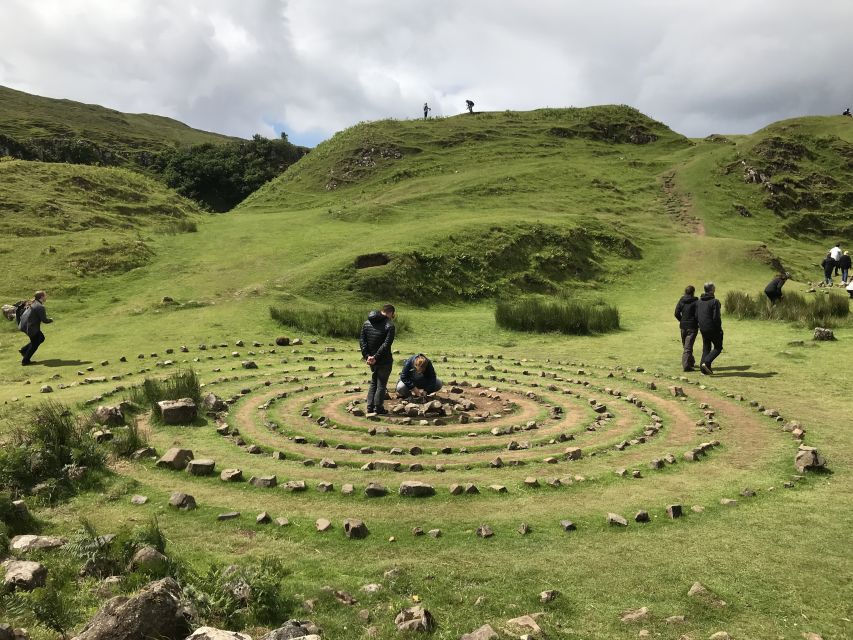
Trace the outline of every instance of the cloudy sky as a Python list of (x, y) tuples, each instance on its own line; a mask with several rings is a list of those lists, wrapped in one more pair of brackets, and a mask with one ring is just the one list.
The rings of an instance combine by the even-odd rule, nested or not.
[(753, 131), (775, 120), (798, 115), (838, 113), (853, 102), (853, 0), (459, 0), (37, 0), (0, 0), (0, 84), (32, 93), (100, 104), (124, 111), (166, 114), (199, 128), (247, 137), (256, 132), (271, 136), (285, 130), (293, 142), (313, 145), (355, 122), (390, 117), (419, 117), (424, 100), (432, 106), (432, 116), (461, 113), (466, 97), (475, 101), (477, 110), (527, 109), (612, 103), (630, 104), (689, 136)]

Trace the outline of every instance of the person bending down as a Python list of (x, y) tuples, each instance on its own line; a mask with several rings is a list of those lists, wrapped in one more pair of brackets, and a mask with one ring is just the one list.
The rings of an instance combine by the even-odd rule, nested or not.
[(402, 369), (396, 391), (400, 397), (407, 398), (413, 395), (424, 395), (437, 392), (442, 388), (443, 383), (437, 376), (431, 361), (424, 354), (416, 354), (407, 359)]

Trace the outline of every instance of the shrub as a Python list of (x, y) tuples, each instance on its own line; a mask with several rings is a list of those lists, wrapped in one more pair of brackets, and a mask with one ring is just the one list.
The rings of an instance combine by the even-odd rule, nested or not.
[(724, 309), (727, 314), (739, 319), (777, 320), (790, 322), (809, 327), (821, 326), (826, 327), (836, 326), (840, 320), (849, 317), (849, 305), (847, 297), (835, 293), (808, 298), (797, 292), (786, 293), (774, 306), (762, 292), (752, 296), (744, 292), (732, 291), (727, 293), (724, 304)]
[(183, 398), (192, 398), (198, 406), (201, 402), (201, 390), (199, 378), (193, 370), (177, 371), (165, 379), (145, 378), (142, 384), (131, 389), (127, 399), (140, 406), (148, 406), (155, 417), (159, 415), (157, 408), (157, 403), (164, 400), (175, 400)]
[(111, 446), (115, 454), (121, 457), (130, 457), (135, 451), (148, 445), (146, 434), (140, 431), (137, 420), (133, 419), (128, 422), (127, 428), (114, 429), (114, 438), (111, 442)]
[(592, 333), (601, 333), (614, 330), (619, 328), (619, 314), (617, 309), (602, 302), (555, 301), (532, 297), (498, 301), (495, 312), (495, 320), (499, 327), (515, 330), (541, 333), (554, 332), (575, 335), (586, 335)]
[(64, 552), (76, 560), (82, 562), (81, 574), (99, 577), (104, 577), (117, 574), (120, 570), (122, 558), (114, 552), (113, 537), (101, 535), (88, 519), (82, 518), (80, 528), (71, 535), (67, 543), (63, 548)]
[(81, 477), (80, 470), (84, 467), (91, 470), (102, 468), (105, 463), (105, 456), (91, 436), (87, 423), (77, 419), (66, 406), (49, 401), (31, 408), (25, 415), (25, 423), (11, 431), (11, 446), (0, 448), (0, 486), (16, 494), (23, 493), (41, 482), (52, 496), (69, 487)]
[(274, 624), (287, 617), (292, 605), (285, 596), (284, 580), (290, 574), (280, 559), (271, 557), (261, 559), (245, 566), (224, 568), (212, 565), (200, 572), (188, 571), (183, 577), (183, 590), (198, 612), (202, 623), (232, 629), (241, 629), (251, 625), (258, 626)]
[[(288, 307), (278, 306), (270, 308), (270, 314), (272, 318), (281, 324), (302, 331), (327, 337), (357, 339), (370, 310), (358, 307), (335, 306), (331, 307)], [(410, 330), (410, 325), (407, 319), (398, 315), (394, 321), (398, 335)]]

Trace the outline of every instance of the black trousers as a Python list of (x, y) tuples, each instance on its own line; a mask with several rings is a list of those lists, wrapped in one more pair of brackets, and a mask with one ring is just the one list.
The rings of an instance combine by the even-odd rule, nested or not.
[(702, 341), (703, 341), (701, 362), (710, 367), (715, 359), (718, 357), (723, 350), (723, 330), (716, 330), (714, 331), (701, 331)]
[(45, 340), (44, 334), (40, 331), (30, 337), (30, 343), (24, 346), (20, 351), (23, 358), (23, 362), (29, 363), (32, 357), (40, 346)]
[(388, 364), (375, 365), (371, 367), (372, 375), (366, 400), (367, 408), (378, 409), (382, 409), (387, 391), (387, 385), (392, 369), (393, 363), (386, 363)]
[(682, 361), (682, 368), (686, 371), (693, 368), (695, 365), (695, 359), (693, 355), (693, 350), (698, 331), (696, 328), (685, 328), (681, 327), (681, 338), (683, 346)]

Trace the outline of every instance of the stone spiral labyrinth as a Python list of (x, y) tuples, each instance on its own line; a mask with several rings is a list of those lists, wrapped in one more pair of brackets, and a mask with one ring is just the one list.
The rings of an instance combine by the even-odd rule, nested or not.
[[(546, 522), (557, 532), (589, 527), (631, 526), (658, 518), (698, 517), (704, 510), (730, 508), (773, 491), (793, 488), (806, 477), (795, 474), (791, 461), (805, 433), (801, 425), (754, 399), (714, 390), (712, 378), (668, 378), (636, 366), (605, 367), (576, 362), (516, 360), (488, 354), (431, 354), (445, 388), (427, 399), (399, 400), (394, 393), (386, 402), (387, 416), (365, 415), (365, 397), (369, 372), (356, 353), (312, 345), (254, 352), (212, 356), (206, 347), (195, 362), (227, 358), (231, 375), (224, 374), (222, 365), (206, 372), (203, 364), (192, 364), (206, 382), (208, 427), (154, 427), (153, 443), (160, 454), (174, 446), (191, 450), (194, 459), (177, 481), (176, 465), (164, 458), (150, 474), (164, 485), (203, 497), (200, 501), (234, 509), (225, 515), (251, 522), (263, 523), (278, 515), (318, 525), (355, 518), (394, 536), (440, 528), (490, 535), (501, 528), (490, 523), (513, 523), (512, 531), (529, 532), (527, 521)], [(393, 390), (399, 363), (388, 386)]]

